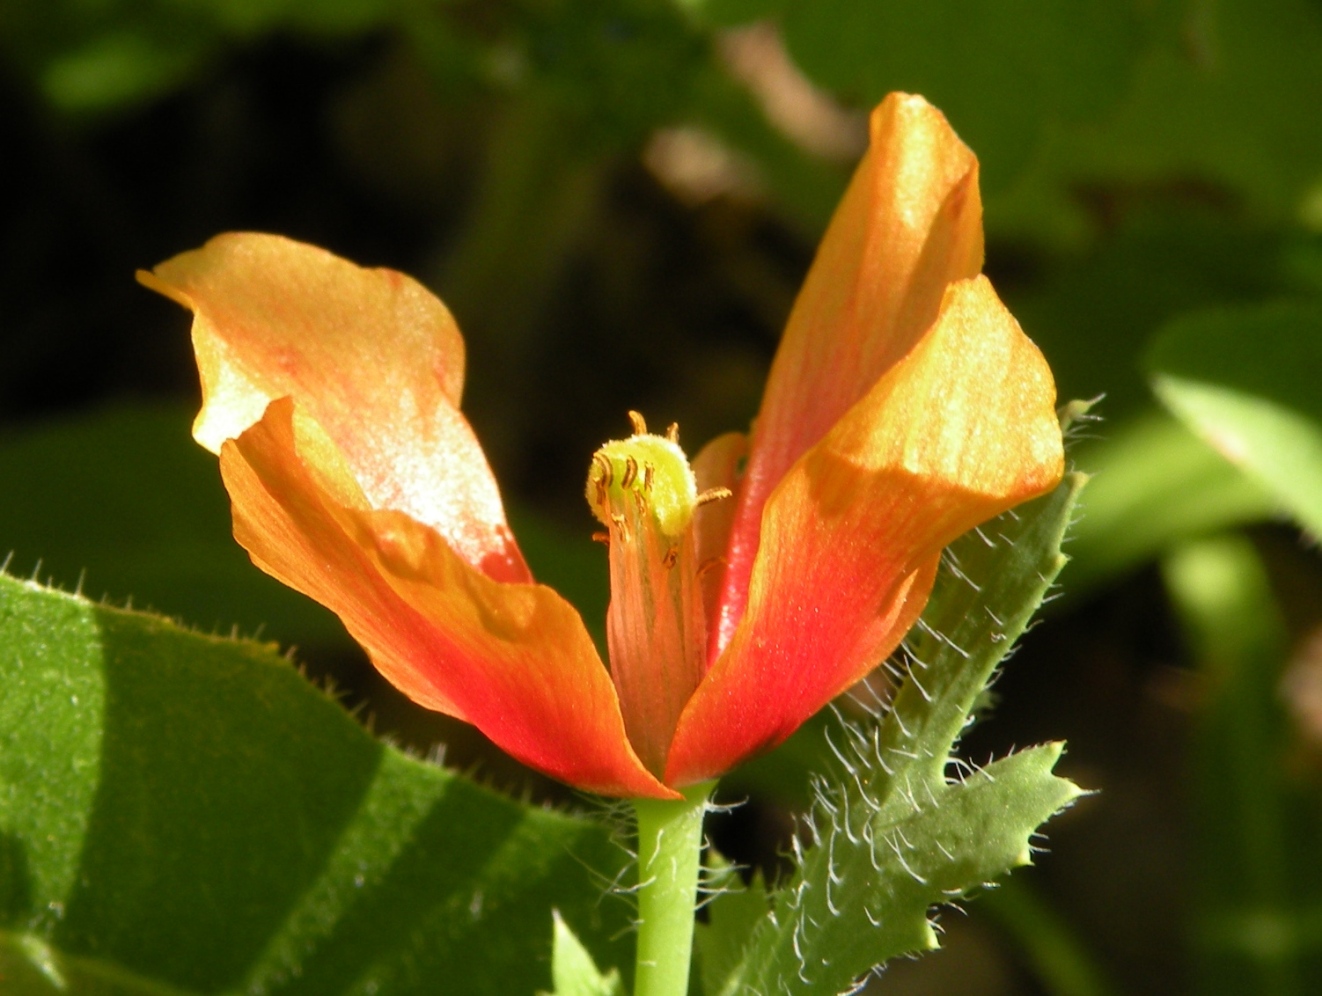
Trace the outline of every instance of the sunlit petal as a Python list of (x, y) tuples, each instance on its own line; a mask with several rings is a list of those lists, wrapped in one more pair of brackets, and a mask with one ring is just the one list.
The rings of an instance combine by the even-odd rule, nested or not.
[(274, 402), (260, 422), (221, 449), (221, 467), (234, 507), (235, 535), (259, 567), (335, 611), (383, 674), (414, 701), (473, 723), (514, 758), (573, 785), (611, 795), (667, 796), (672, 794), (645, 770), (629, 745), (614, 688), (576, 611), (545, 585), (498, 583), (465, 562), (436, 531), (399, 512), (373, 509), (354, 483), (351, 467), (313, 420), (298, 416), (290, 399)]
[(175, 257), (139, 279), (195, 311), (193, 335), (205, 400), (194, 427), (196, 439), (214, 452), (260, 418), (271, 400), (288, 396), (334, 440), (373, 509), (396, 509), (438, 530), (463, 558), (497, 579), (523, 581), (531, 578), (506, 524), (498, 489), (480, 447), (458, 408), (464, 373), (464, 345), (446, 307), (415, 280), (388, 269), (364, 269), (317, 248), (273, 235), (235, 233), (216, 237), (201, 249)]
[(745, 614), (725, 652), (708, 673), (681, 718), (666, 770), (668, 784), (683, 785), (724, 772), (746, 757), (777, 744), (830, 699), (864, 675), (894, 648), (925, 603), (939, 550), (967, 529), (1055, 485), (1064, 468), (1053, 381), (1044, 359), (997, 298), (988, 281), (980, 277), (951, 285), (933, 329), (841, 419), (823, 440), (794, 465), (768, 501)]
[(943, 115), (920, 97), (893, 93), (871, 115), (871, 144), (837, 210), (794, 307), (775, 360), (754, 429), (750, 457), (731, 540), (717, 633), (721, 647), (730, 639), (744, 608), (764, 502), (793, 462), (820, 439), (930, 327), (949, 282), (979, 273), (983, 250), (976, 158), (953, 132)]
[[(731, 492), (731, 496), (701, 505), (695, 516), (696, 557), (699, 568), (706, 619), (712, 620), (716, 618), (717, 605), (726, 567), (725, 557), (735, 516), (742, 466), (747, 454), (748, 441), (744, 433), (725, 433), (712, 440), (699, 451), (692, 464), (699, 493), (724, 488)], [(714, 630), (708, 634), (712, 646), (717, 641)]]

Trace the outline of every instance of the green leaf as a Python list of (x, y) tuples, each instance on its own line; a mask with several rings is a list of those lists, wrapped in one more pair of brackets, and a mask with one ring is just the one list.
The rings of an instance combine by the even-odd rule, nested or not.
[[(306, 32), (311, 35), (332, 37), (357, 35), (378, 28), (395, 14), (395, 5), (388, 0), (208, 0), (198, 5), (223, 29), (240, 37), (278, 30)], [(168, 4), (162, 3), (162, 9), (168, 9)]]
[(1055, 118), (1093, 117), (1122, 97), (1139, 47), (1136, 20), (1131, 7), (1102, 0), (1083, 0), (1062, 4), (1047, 0), (1008, 0), (992, 5), (973, 0), (810, 0), (789, 4), (782, 21), (786, 43), (799, 64), (816, 81), (868, 107), (893, 89), (922, 93), (945, 112), (961, 135), (979, 154), (988, 188), (1003, 186), (1022, 166), (1037, 145), (1044, 123)]
[(1025, 750), (978, 770), (952, 758), (952, 750), (995, 669), (1023, 631), (1065, 560), (1059, 549), (1083, 477), (1071, 474), (1056, 490), (953, 543), (919, 632), (911, 638), (909, 671), (884, 718), (870, 728), (845, 723), (809, 824), (812, 846), (802, 853), (795, 879), (777, 893), (774, 913), (758, 925), (741, 968), (725, 985), (724, 994), (748, 991), (838, 994), (889, 958), (937, 947), (927, 909), (966, 894), (1031, 859), (1029, 839), (1040, 824), (1081, 795), (1076, 785), (1051, 773), (1063, 746), (1050, 744)]
[(1313, 0), (1162, 0), (1141, 4), (1023, 0), (988, 5), (964, 0), (688, 0), (710, 22), (727, 25), (769, 17), (782, 23), (789, 49), (814, 80), (849, 100), (868, 105), (893, 88), (922, 93), (942, 109), (984, 162), (989, 228), (1013, 227), (1018, 235), (1077, 234), (1091, 222), (1080, 212), (1080, 190), (1105, 193), (1108, 221), (1144, 190), (1209, 203), (1240, 196), (1257, 215), (1303, 221), (1316, 229), (1322, 213), (1322, 119), (1315, 113), (1314, 96), (1322, 87), (1322, 11)]
[(773, 125), (748, 91), (715, 66), (708, 66), (695, 75), (690, 116), (754, 162), (759, 177), (774, 196), (778, 207), (806, 238), (816, 240), (824, 229), (847, 184), (849, 172), (838, 164), (825, 162), (803, 150)]
[(590, 954), (556, 911), (554, 915), (554, 935), (552, 957), (553, 996), (623, 996), (618, 972), (614, 969), (603, 975), (598, 969)]
[(258, 571), (232, 537), (229, 507), (214, 458), (190, 439), (191, 414), (183, 408), (146, 408), (123, 406), (0, 436), (0, 535), (0, 562), (9, 553), (12, 573), (35, 573), (64, 586), (75, 586), (95, 598), (132, 602), (219, 631), (258, 632), (287, 644), (344, 646), (349, 642), (342, 626), (330, 612)]
[(1161, 400), (1216, 450), (1273, 494), (1293, 517), (1315, 536), (1322, 536), (1322, 391), (1322, 307), (1299, 304), (1280, 305), (1205, 313), (1173, 322), (1156, 340), (1148, 357), (1154, 389)]
[(656, 125), (673, 120), (687, 102), (694, 75), (710, 57), (709, 46), (675, 5), (647, 0), (578, 0), (574, 3), (525, 4), (515, 7), (518, 17), (510, 37), (527, 62), (529, 92), (559, 104), (566, 119), (616, 148), (636, 146)]
[(1192, 732), (1190, 864), (1194, 914), (1191, 934), (1198, 991), (1210, 994), (1317, 992), (1322, 985), (1322, 938), (1317, 911), (1322, 907), (1322, 859), (1315, 844), (1322, 832), (1322, 808), (1314, 778), (1300, 775), (1299, 746), (1284, 706), (1287, 699), (1306, 700), (1308, 684), (1316, 681), (1316, 663), (1302, 653), (1287, 674), (1282, 673), (1289, 645), (1288, 631), (1262, 559), (1244, 536), (1223, 535), (1184, 545), (1163, 560), (1163, 576), (1201, 675), (1199, 709)]
[(41, 88), (52, 104), (65, 111), (96, 112), (134, 103), (167, 91), (187, 78), (201, 64), (204, 53), (200, 45), (187, 43), (169, 47), (161, 45), (145, 32), (121, 29), (98, 34), (85, 43), (52, 59), (41, 74)]
[(1065, 140), (1064, 169), (1076, 182), (1119, 181), (1134, 184), (1195, 179), (1242, 193), (1253, 207), (1278, 217), (1295, 218), (1308, 191), (1317, 189), (1322, 152), (1322, 121), (1316, 113), (1314, 95), (1322, 89), (1322, 9), (1312, 0), (1219, 0), (1215, 3), (1161, 3), (1152, 5), (1148, 42), (1135, 72), (1131, 90), (1110, 116), (1088, 127), (1076, 128)]
[(68, 994), (386, 994), (531, 992), (550, 983), (549, 909), (557, 907), (605, 963), (622, 963), (621, 943), (600, 940), (624, 932), (625, 904), (601, 901), (605, 885), (624, 858), (596, 823), (516, 803), (373, 740), (353, 719), (266, 646), (193, 634), (158, 618), (109, 608), (0, 575), (0, 876), (0, 979), (20, 978)]
[[(1061, 397), (1088, 398), (1106, 395), (1101, 409), (1109, 421), (1130, 418), (1151, 406), (1150, 392), (1137, 358), (1156, 331), (1166, 323), (1193, 310), (1254, 303), (1282, 295), (1290, 286), (1283, 269), (1284, 243), (1280, 236), (1203, 208), (1140, 202), (1136, 205), (1125, 204), (1118, 222), (1086, 249), (1043, 258), (1037, 280), (1008, 281), (1004, 291), (1008, 306), (1049, 360)], [(1021, 233), (1021, 238), (1040, 238), (1040, 231)], [(993, 246), (990, 259), (996, 265), (999, 255)]]
[[(989, 230), (1011, 224), (1021, 235), (1052, 228), (1059, 235), (1078, 234), (1081, 227), (1093, 228), (1101, 213), (1109, 221), (1124, 214), (1136, 200), (1181, 201), (1219, 209), (1241, 225), (1248, 218), (1305, 223), (1316, 230), (1322, 217), (1322, 121), (1314, 111), (1314, 96), (1322, 85), (1322, 11), (1313, 0), (1217, 0), (1213, 2), (1160, 1), (1130, 8), (1139, 14), (1144, 37), (1124, 95), (1107, 113), (1074, 121), (1049, 122), (1033, 160), (1011, 188), (988, 200)], [(1103, 195), (1099, 198), (1079, 198), (1081, 190)], [(1080, 209), (1091, 200), (1091, 220)]]
[(1071, 559), (1064, 572), (1066, 596), (1071, 598), (1117, 578), (1190, 538), (1238, 524), (1263, 520), (1276, 513), (1279, 505), (1269, 492), (1232, 466), (1180, 422), (1163, 413), (1154, 412), (1113, 430), (1103, 422), (1104, 440), (1078, 451), (1078, 462), (1093, 476), (1080, 504), (1082, 512), (1068, 539)]
[(751, 882), (745, 887), (736, 870), (721, 856), (709, 848), (707, 887), (715, 893), (706, 907), (707, 921), (696, 924), (695, 940), (703, 990), (709, 996), (718, 996), (742, 962), (747, 944), (759, 922), (766, 917), (770, 907), (766, 889), (760, 872), (755, 873)]
[(206, 66), (228, 42), (259, 38), (280, 29), (321, 39), (360, 34), (385, 24), (396, 12), (389, 0), (206, 0), (185, 4), (161, 0), (101, 0), (95, 3), (48, 4), (35, 0), (9, 0), (0, 7), (0, 49), (17, 68), (30, 74), (54, 107), (71, 114), (104, 113), (158, 96), (182, 84)]

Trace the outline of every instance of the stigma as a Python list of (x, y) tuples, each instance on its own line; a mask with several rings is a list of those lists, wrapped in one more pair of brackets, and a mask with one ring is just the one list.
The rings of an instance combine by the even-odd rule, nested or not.
[(649, 433), (643, 415), (631, 410), (628, 415), (635, 432), (628, 439), (607, 442), (594, 453), (587, 481), (586, 498), (595, 516), (609, 530), (618, 529), (636, 515), (650, 520), (663, 537), (676, 542), (690, 525), (694, 511), (703, 504), (730, 496), (729, 489), (717, 488), (698, 493), (694, 473), (678, 441), (678, 426), (672, 422), (664, 436)]

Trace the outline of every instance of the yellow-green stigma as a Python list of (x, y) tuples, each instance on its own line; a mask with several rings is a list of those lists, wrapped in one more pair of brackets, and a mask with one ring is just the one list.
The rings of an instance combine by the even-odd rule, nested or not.
[(628, 439), (606, 442), (593, 456), (586, 487), (586, 498), (597, 518), (607, 527), (619, 526), (626, 502), (631, 502), (642, 516), (650, 516), (660, 533), (669, 540), (677, 540), (688, 526), (699, 502), (694, 475), (684, 453), (676, 441), (674, 426), (666, 436), (648, 434), (642, 416), (629, 412), (636, 432)]

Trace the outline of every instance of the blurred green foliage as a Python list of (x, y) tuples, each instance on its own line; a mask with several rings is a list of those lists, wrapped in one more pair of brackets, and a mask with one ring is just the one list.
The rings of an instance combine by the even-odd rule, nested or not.
[(1318, 915), (1318, 898), (1322, 893), (1322, 867), (1316, 843), (1322, 830), (1322, 801), (1311, 778), (1299, 776), (1297, 746), (1278, 690), (1285, 676), (1287, 629), (1261, 558), (1244, 537), (1219, 535), (1184, 545), (1163, 559), (1162, 573), (1203, 675), (1207, 697), (1196, 734), (1191, 799), (1193, 808), (1194, 915), (1188, 929), (1197, 958), (1198, 991), (1209, 993), (1310, 993), (1322, 986), (1322, 923)]
[(1273, 494), (1290, 515), (1315, 536), (1322, 536), (1322, 399), (1316, 374), (1322, 370), (1322, 306), (1277, 305), (1249, 310), (1203, 313), (1177, 320), (1157, 337), (1148, 356), (1155, 391), (1165, 404), (1245, 474)]
[[(859, 142), (863, 112), (889, 88), (921, 92), (943, 109), (982, 159), (990, 276), (1056, 370), (1062, 398), (1098, 396), (1104, 421), (1077, 436), (1070, 455), (1096, 477), (1087, 490), (1053, 646), (1072, 658), (1034, 663), (1032, 642), (1014, 667), (1099, 715), (1122, 687), (1130, 697), (1104, 741), (1025, 721), (1020, 743), (1062, 734), (1107, 800), (1088, 817), (1129, 842), (1163, 839), (1153, 795), (1136, 791), (1134, 771), (1202, 772), (1192, 812), (1202, 828), (1248, 804), (1236, 784), (1214, 793), (1215, 773), (1251, 759), (1266, 772), (1293, 765), (1290, 792), (1318, 792), (1317, 746), (1275, 676), (1322, 617), (1322, 569), (1297, 531), (1320, 532), (1322, 223), (1322, 7), (1314, 0), (1022, 0), (992, 5), (963, 0), (195, 0), (12, 0), (0, 6), (1, 108), (13, 116), (11, 160), (24, 171), (0, 225), (0, 412), (15, 422), (0, 437), (0, 554), (14, 550), (13, 568), (151, 605), (207, 628), (236, 626), (310, 648), (343, 646), (338, 622), (254, 572), (228, 538), (223, 498), (206, 455), (193, 450), (179, 396), (192, 389), (181, 316), (134, 296), (128, 274), (225, 227), (275, 228), (420, 274), (454, 307), (471, 347), (467, 408), (505, 484), (513, 523), (538, 575), (569, 594), (596, 625), (605, 607), (604, 571), (579, 494), (586, 457), (632, 407), (680, 420), (690, 448), (752, 416), (762, 373), (816, 237), (848, 175), (848, 154), (814, 147), (786, 123), (787, 55), (826, 101), (818, 110)], [(1214, 992), (1223, 953), (1205, 932), (1182, 949), (1181, 909), (1125, 894), (1108, 872), (1027, 881), (994, 915), (1011, 935), (1048, 922), (1060, 943), (1026, 957), (1053, 991), (1070, 992), (1076, 921), (1126, 992), (1173, 992), (1192, 980)], [(1197, 688), (1211, 668), (1219, 610), (1199, 603), (1196, 565), (1214, 562), (1240, 582), (1242, 598), (1219, 621), (1232, 648), (1237, 618), (1281, 610), (1283, 627), (1207, 697), (1173, 692), (1172, 664)], [(770, 814), (751, 860), (775, 853), (777, 807), (801, 802), (822, 742), (809, 730), (735, 780)], [(659, 128), (696, 127), (726, 172), (715, 194), (688, 191), (651, 158)], [(1241, 886), (1207, 870), (1256, 860), (1229, 831), (1185, 864), (1175, 845), (1151, 860), (1228, 897)], [(1052, 866), (1097, 862), (1065, 820)], [(1291, 992), (1289, 976), (1224, 974), (1244, 991)], [(1238, 546), (1202, 550), (1200, 539), (1228, 531), (1254, 539), (1260, 563)], [(1242, 694), (1264, 735), (1236, 741), (1234, 704)], [(1155, 765), (1186, 732), (1196, 756), (1188, 767)], [(1164, 933), (1125, 913), (1127, 902), (1158, 906)], [(422, 743), (434, 730), (393, 712), (390, 727)], [(751, 39), (763, 45), (760, 77), (735, 55)], [(1322, 829), (1305, 811), (1290, 833), (1315, 840)], [(1322, 904), (1309, 879), (1291, 903)], [(1025, 711), (1064, 708), (1041, 695)], [(23, 424), (62, 411), (58, 424)], [(1175, 600), (1179, 630), (1160, 599)]]
[(769, 16), (779, 17), (790, 52), (810, 76), (856, 105), (871, 106), (892, 90), (920, 91), (949, 115), (965, 139), (979, 152), (985, 185), (997, 192), (1023, 168), (1040, 143), (1043, 129), (1052, 122), (1096, 118), (1121, 99), (1139, 53), (1139, 18), (1136, 6), (1099, 0), (1062, 4), (1046, 0), (1021, 0), (990, 5), (971, 0), (895, 0), (879, 4), (839, 0), (714, 3), (709, 6), (714, 16), (727, 21)]

